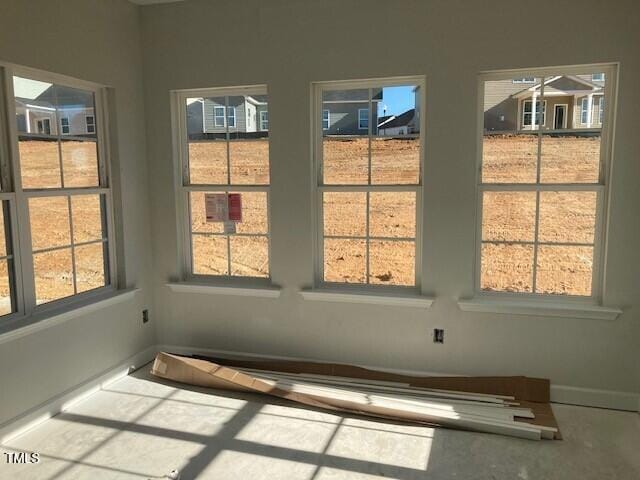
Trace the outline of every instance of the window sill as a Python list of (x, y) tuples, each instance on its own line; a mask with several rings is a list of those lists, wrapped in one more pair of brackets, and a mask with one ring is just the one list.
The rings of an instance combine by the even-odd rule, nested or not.
[(24, 336), (58, 325), (67, 321), (113, 305), (121, 303), (133, 299), (135, 295), (141, 289), (131, 289), (127, 290), (113, 291), (106, 294), (94, 297), (75, 304), (66, 305), (58, 308), (36, 313), (27, 317), (16, 317), (8, 321), (0, 330), (0, 344), (12, 341)]
[(326, 290), (303, 290), (299, 292), (305, 300), (314, 301), (369, 304), (410, 307), (417, 308), (429, 308), (436, 299), (419, 295), (378, 294), (365, 292), (361, 293), (355, 293), (341, 292)]
[(218, 295), (239, 296), (265, 298), (279, 298), (282, 290), (278, 287), (249, 287), (229, 286), (213, 285), (190, 283), (168, 283), (167, 285), (172, 292), (179, 293)]
[(464, 311), (537, 316), (559, 317), (593, 319), (606, 320), (615, 320), (622, 312), (620, 308), (591, 305), (585, 305), (573, 303), (548, 303), (532, 301), (522, 301), (497, 299), (475, 298), (470, 299), (463, 299), (458, 301), (459, 308)]

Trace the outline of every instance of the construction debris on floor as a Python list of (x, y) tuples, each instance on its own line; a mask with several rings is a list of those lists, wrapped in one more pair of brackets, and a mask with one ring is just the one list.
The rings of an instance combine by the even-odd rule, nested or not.
[(533, 440), (561, 438), (558, 426), (549, 404), (549, 381), (524, 377), (415, 377), (371, 370), (348, 365), (324, 364), (308, 362), (254, 361), (181, 356), (160, 352), (156, 357), (151, 373), (161, 378), (198, 386), (247, 392), (256, 392), (282, 398), (313, 407), (398, 421), (498, 434)]

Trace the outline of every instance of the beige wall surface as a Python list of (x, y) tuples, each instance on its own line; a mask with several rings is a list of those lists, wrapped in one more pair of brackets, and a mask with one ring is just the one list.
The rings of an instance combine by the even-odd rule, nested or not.
[(104, 84), (113, 89), (112, 123), (116, 126), (113, 136), (116, 147), (113, 156), (113, 182), (116, 193), (121, 192), (115, 206), (119, 235), (124, 248), (119, 248), (120, 260), (126, 272), (126, 286), (143, 288), (133, 299), (5, 343), (0, 345), (0, 424), (119, 364), (129, 357), (156, 343), (152, 323), (142, 326), (140, 309), (150, 306), (152, 298), (147, 287), (150, 281), (151, 257), (147, 246), (150, 241), (142, 74), (138, 8), (124, 0), (2, 0), (0, 7), (0, 60)]
[[(635, 1), (544, 1), (535, 8), (555, 11), (548, 21), (538, 24), (535, 36), (522, 35), (530, 21), (529, 4), (521, 1), (403, 0), (297, 0), (193, 0), (141, 9), (155, 278), (156, 320), (161, 343), (318, 359), (459, 374), (522, 374), (549, 377), (555, 384), (633, 392), (639, 391), (640, 293), (638, 285), (640, 230), (637, 208), (640, 203), (640, 138), (637, 133), (640, 67), (640, 5)], [(455, 299), (473, 295), (478, 71), (581, 64), (620, 61), (619, 94), (604, 304), (623, 307), (625, 314), (613, 321), (471, 313), (459, 311)], [(313, 276), (312, 171), (310, 128), (310, 84), (314, 81), (369, 78), (403, 75), (426, 75), (427, 117), (424, 202), (423, 292), (438, 297), (431, 310), (304, 301), (297, 291), (311, 285)], [(178, 275), (179, 238), (177, 234), (169, 93), (172, 89), (267, 84), (269, 91), (271, 157), (272, 279), (284, 288), (280, 299), (268, 299), (171, 293), (164, 284)], [(432, 328), (445, 327), (445, 345), (432, 344)]]

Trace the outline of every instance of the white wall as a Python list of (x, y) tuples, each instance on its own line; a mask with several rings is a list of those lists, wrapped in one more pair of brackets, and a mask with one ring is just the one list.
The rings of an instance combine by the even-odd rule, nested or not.
[(141, 58), (138, 8), (124, 0), (67, 0), (54, 2), (47, 0), (3, 0), (0, 15), (0, 60), (67, 75), (108, 85), (114, 89), (117, 149), (114, 153), (114, 178), (116, 189), (122, 192), (121, 201), (116, 205), (120, 234), (125, 248), (120, 253), (126, 276), (126, 286), (143, 289), (134, 299), (0, 345), (0, 426), (10, 419), (112, 367), (156, 342), (152, 323), (141, 325), (141, 309), (152, 304), (148, 286), (151, 272), (150, 240)]
[[(529, 2), (512, 0), (495, 2), (392, 0), (269, 0), (192, 0), (180, 3), (147, 7), (141, 10), (151, 190), (156, 316), (161, 343), (278, 355), (287, 355), (381, 366), (463, 374), (520, 374), (548, 377), (556, 384), (633, 392), (640, 391), (640, 293), (638, 283), (640, 240), (639, 216), (640, 140), (637, 116), (640, 70), (640, 6), (633, 0), (615, 2), (615, 8), (603, 1), (542, 1), (532, 10)], [(606, 304), (623, 307), (626, 312), (616, 321), (531, 317), (460, 312), (454, 299), (473, 294), (472, 266), (474, 261), (477, 73), (485, 70), (611, 62), (621, 62), (605, 300)], [(413, 74), (427, 75), (427, 114), (423, 266), (424, 292), (438, 297), (430, 311), (389, 307), (304, 302), (296, 291), (312, 283), (311, 163), (310, 152), (310, 82), (315, 81), (379, 77)], [(285, 289), (278, 300), (170, 293), (163, 284), (177, 275), (178, 243), (175, 206), (169, 96), (170, 89), (257, 84), (269, 85), (272, 177), (272, 278)], [(446, 328), (445, 344), (437, 346), (430, 341), (434, 326)], [(530, 29), (533, 12), (554, 12)], [(399, 42), (375, 42), (384, 37), (403, 39)]]

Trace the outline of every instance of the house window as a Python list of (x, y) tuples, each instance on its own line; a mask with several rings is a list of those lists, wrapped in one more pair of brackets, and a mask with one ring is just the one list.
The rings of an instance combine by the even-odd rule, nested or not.
[(362, 103), (370, 106), (360, 109), (359, 118), (368, 120), (368, 112), (379, 110), (384, 99), (393, 98), (408, 109), (415, 104), (415, 87), (423, 84), (421, 77), (406, 81), (369, 81), (349, 83), (338, 82), (320, 83), (314, 86), (315, 97), (314, 116), (319, 120), (314, 139), (317, 178), (316, 187), (317, 225), (316, 286), (344, 286), (348, 284), (356, 288), (415, 289), (419, 283), (416, 255), (420, 238), (421, 161), (420, 155), (422, 141), (421, 132), (402, 139), (380, 137), (346, 122), (344, 127), (335, 125), (330, 135), (325, 130), (325, 107), (331, 105), (332, 112), (354, 112), (354, 104)]
[(596, 74), (592, 74), (592, 81), (604, 82), (605, 80), (605, 74), (603, 73), (594, 73)]
[[(268, 211), (270, 187), (269, 164), (269, 140), (266, 134), (258, 138), (251, 132), (243, 131), (242, 126), (251, 123), (241, 115), (250, 116), (255, 123), (256, 113), (243, 110), (228, 116), (228, 123), (223, 133), (202, 140), (202, 128), (187, 122), (190, 104), (196, 99), (206, 104), (244, 104), (251, 97), (264, 96), (266, 105), (266, 87), (239, 88), (211, 89), (173, 92), (180, 113), (176, 140), (180, 148), (180, 161), (182, 166), (181, 205), (184, 235), (184, 269), (186, 279), (218, 279), (224, 281), (243, 282), (237, 277), (249, 277), (251, 282), (267, 282), (270, 275), (269, 258), (269, 240), (270, 236)], [(241, 128), (229, 129), (236, 126), (236, 119)]]
[(225, 127), (225, 107), (223, 106), (215, 106), (214, 109), (214, 126), (217, 127)]
[(88, 88), (86, 82), (77, 85), (66, 79), (61, 83), (48, 83), (32, 71), (22, 74), (19, 67), (12, 67), (8, 73), (13, 79), (14, 99), (2, 116), (16, 116), (16, 150), (12, 152), (14, 169), (10, 172), (2, 172), (2, 196), (0, 212), (0, 222), (3, 226), (4, 242), (0, 250), (0, 314), (29, 315), (42, 309), (74, 300), (87, 299), (113, 288), (114, 271), (112, 226), (110, 221), (111, 195), (107, 176), (106, 157), (97, 154), (104, 151), (101, 141), (95, 134), (73, 139), (51, 134), (51, 119), (37, 120), (37, 131), (48, 136), (30, 133), (22, 117), (25, 105), (37, 103), (39, 108), (50, 110), (53, 116), (60, 117), (60, 134), (70, 134), (71, 117), (59, 113), (73, 111), (94, 111), (102, 108), (100, 87)]
[(535, 124), (532, 124), (533, 117), (532, 112), (532, 108), (533, 100), (525, 100), (523, 103), (523, 126), (527, 127), (535, 128), (540, 125), (545, 125), (546, 105), (546, 99), (544, 102), (542, 112), (541, 109), (541, 104), (540, 100), (536, 100), (536, 107)]
[(70, 132), (70, 128), (69, 119), (68, 117), (64, 117), (62, 118), (61, 119), (61, 133), (64, 134), (69, 134)]
[(268, 110), (264, 110), (260, 112), (260, 130), (264, 131), (268, 130), (268, 122), (269, 124), (268, 115)]
[[(591, 303), (597, 302), (601, 295), (602, 247), (604, 243), (604, 216), (610, 149), (604, 139), (611, 137), (610, 133), (595, 128), (583, 133), (575, 131), (570, 135), (562, 135), (542, 129), (531, 132), (517, 131), (494, 133), (484, 129), (492, 117), (485, 115), (485, 125), (481, 125), (483, 134), (480, 176), (478, 184), (478, 233), (476, 273), (475, 278), (477, 291), (495, 295), (535, 298), (569, 296)], [(493, 100), (500, 95), (509, 76), (498, 73), (483, 75), (484, 96)], [(580, 73), (564, 70), (545, 72), (550, 76), (542, 79), (540, 95), (544, 100), (545, 88), (553, 88), (553, 82), (564, 76), (571, 78)], [(531, 115), (531, 102), (525, 112)]]
[(92, 134), (96, 132), (95, 125), (95, 117), (91, 115), (85, 117), (86, 127), (86, 129), (87, 133)]
[(233, 106), (229, 106), (228, 108), (227, 106), (228, 118), (228, 124), (229, 128), (235, 128), (236, 126), (236, 108)]
[(328, 130), (330, 127), (330, 110), (325, 108), (322, 112), (322, 126), (323, 130)]
[(364, 130), (368, 129), (369, 125), (369, 109), (358, 109), (358, 128), (362, 130)]
[(605, 101), (604, 96), (601, 96), (599, 102), (599, 123), (602, 125), (604, 118), (604, 107)]
[(589, 123), (589, 100), (587, 97), (583, 97), (581, 101), (581, 123), (585, 125)]
[(518, 78), (514, 78), (511, 83), (518, 84), (531, 84), (535, 83), (535, 77), (522, 77)]

